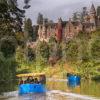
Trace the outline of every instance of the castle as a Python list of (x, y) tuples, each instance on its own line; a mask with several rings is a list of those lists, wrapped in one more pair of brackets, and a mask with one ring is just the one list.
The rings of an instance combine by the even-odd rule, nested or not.
[(43, 18), (43, 22), (42, 24), (38, 24), (38, 38), (40, 41), (44, 41), (48, 42), (51, 36), (54, 36), (58, 42), (59, 41), (65, 40), (65, 41), (74, 37), (81, 32), (90, 33), (96, 31), (97, 28), (100, 28), (100, 6), (96, 8), (98, 9), (96, 10), (93, 4), (92, 5), (89, 11), (88, 12), (86, 7), (83, 7), (83, 10), (81, 14), (81, 17), (76, 19), (77, 20), (73, 20), (69, 19), (69, 21), (63, 21), (61, 20), (63, 19), (59, 18), (57, 23), (53, 23), (52, 21), (48, 21), (44, 19)]

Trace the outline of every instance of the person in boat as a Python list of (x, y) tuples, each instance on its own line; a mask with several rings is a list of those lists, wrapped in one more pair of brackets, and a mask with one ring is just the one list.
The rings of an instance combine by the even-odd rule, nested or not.
[(22, 78), (20, 78), (19, 85), (24, 84), (24, 82)]
[(37, 78), (35, 78), (34, 81), (34, 83), (39, 84), (39, 82)]
[(25, 80), (25, 83), (34, 83), (34, 80), (32, 76), (30, 76), (26, 79), (28, 80)]
[(46, 84), (46, 79), (45, 75), (41, 75), (39, 81), (39, 83), (44, 84)]
[(30, 83), (30, 75), (24, 82), (26, 83)]
[(71, 76), (72, 74), (71, 73), (67, 73), (67, 77)]
[(34, 79), (31, 75), (30, 79), (30, 83), (33, 84), (34, 83)]

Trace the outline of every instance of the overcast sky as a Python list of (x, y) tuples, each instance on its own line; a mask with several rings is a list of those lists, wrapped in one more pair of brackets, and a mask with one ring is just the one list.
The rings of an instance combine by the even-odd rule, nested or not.
[[(72, 15), (74, 12), (82, 10), (82, 7), (86, 6), (86, 7), (90, 8), (90, 7), (93, 2), (95, 6), (99, 6), (100, 4), (100, 0), (31, 0), (29, 4), (32, 6), (26, 11), (26, 16), (27, 18), (31, 18), (34, 25), (35, 23), (36, 25), (36, 21), (38, 13), (41, 12), (44, 16), (45, 17), (53, 20), (54, 21), (58, 21), (56, 20), (60, 17), (62, 17), (63, 20), (68, 20), (68, 18), (72, 17)], [(20, 7), (21, 6), (22, 6), (23, 3), (22, 0), (19, 0)]]

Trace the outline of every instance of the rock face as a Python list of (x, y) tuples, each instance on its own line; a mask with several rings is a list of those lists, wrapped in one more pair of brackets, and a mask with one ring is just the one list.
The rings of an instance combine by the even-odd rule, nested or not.
[(81, 32), (90, 33), (94, 31), (98, 28), (100, 28), (100, 7), (97, 7), (97, 11), (95, 8), (93, 4), (92, 5), (89, 11), (88, 12), (86, 7), (83, 7), (83, 11), (80, 18), (82, 19), (74, 20), (76, 21), (69, 19), (69, 21), (63, 21), (61, 20), (63, 19), (59, 18), (57, 23), (53, 23), (53, 22), (46, 19), (43, 19), (43, 23), (39, 23), (38, 26), (38, 39), (41, 41), (46, 41), (48, 42), (51, 36), (54, 36), (57, 41), (67, 40), (72, 38)]

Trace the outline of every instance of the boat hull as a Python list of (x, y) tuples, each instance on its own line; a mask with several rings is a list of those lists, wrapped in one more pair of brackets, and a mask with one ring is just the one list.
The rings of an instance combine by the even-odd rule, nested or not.
[(19, 86), (19, 93), (20, 95), (24, 94), (33, 93), (45, 93), (46, 91), (46, 89), (44, 85), (40, 84), (22, 84), (20, 85)]
[(71, 75), (67, 77), (68, 81), (68, 85), (74, 87), (72, 86), (76, 86), (80, 85), (81, 78), (79, 76), (75, 75)]

